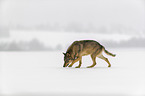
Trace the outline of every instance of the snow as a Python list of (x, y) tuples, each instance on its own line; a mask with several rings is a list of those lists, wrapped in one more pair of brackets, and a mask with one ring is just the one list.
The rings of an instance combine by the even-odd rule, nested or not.
[(100, 59), (97, 59), (97, 65), (93, 68), (85, 68), (93, 63), (88, 55), (83, 57), (82, 67), (79, 69), (74, 68), (78, 63), (74, 64), (73, 68), (63, 68), (63, 55), (61, 51), (33, 52), (0, 52), (0, 59), (1, 71), (0, 69), (1, 87), (0, 96), (57, 96), (110, 96), (145, 96), (145, 74), (144, 76), (145, 70), (144, 58), (145, 56), (145, 49), (107, 49), (111, 52), (117, 54), (116, 58), (108, 56), (104, 54), (109, 60), (113, 66), (109, 69), (106, 62)]

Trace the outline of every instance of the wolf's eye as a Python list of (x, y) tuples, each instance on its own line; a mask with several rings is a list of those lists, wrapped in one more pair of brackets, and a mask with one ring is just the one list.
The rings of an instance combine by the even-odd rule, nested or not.
[(65, 60), (66, 63), (70, 62), (69, 61), (69, 59)]
[(66, 56), (70, 57), (70, 55), (71, 54), (67, 53)]
[(69, 61), (70, 59), (71, 58), (67, 58), (66, 61)]

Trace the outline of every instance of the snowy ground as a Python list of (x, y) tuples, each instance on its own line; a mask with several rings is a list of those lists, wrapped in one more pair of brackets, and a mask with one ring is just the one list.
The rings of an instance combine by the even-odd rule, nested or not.
[(144, 61), (145, 53), (145, 49), (107, 49), (111, 52), (118, 55), (114, 58), (106, 55), (110, 61), (113, 67), (108, 68), (106, 62), (100, 59), (97, 59), (98, 64), (93, 68), (85, 68), (92, 64), (91, 58), (88, 56), (83, 57), (83, 63), (81, 68), (79, 69), (74, 68), (78, 63), (73, 66), (73, 68), (63, 68), (63, 55), (61, 51), (45, 52), (0, 52), (0, 63), (1, 67), (0, 72), (1, 83), (0, 88), (1, 88), (0, 92), (1, 96), (145, 96), (145, 65)]

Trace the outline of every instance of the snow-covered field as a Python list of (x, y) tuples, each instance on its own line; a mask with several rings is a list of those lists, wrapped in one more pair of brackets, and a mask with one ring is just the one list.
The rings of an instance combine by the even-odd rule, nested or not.
[(92, 64), (91, 58), (88, 56), (83, 57), (83, 63), (81, 68), (79, 69), (74, 68), (78, 63), (74, 64), (73, 68), (67, 68), (63, 68), (63, 56), (62, 51), (42, 52), (0, 52), (0, 78), (0, 88), (1, 88), (0, 92), (1, 96), (93, 96), (145, 96), (145, 65), (144, 61), (145, 53), (145, 49), (107, 49), (111, 52), (117, 54), (115, 58), (105, 55), (110, 61), (113, 67), (108, 68), (106, 62), (101, 60), (102, 59), (97, 59), (97, 65), (93, 68), (85, 68)]

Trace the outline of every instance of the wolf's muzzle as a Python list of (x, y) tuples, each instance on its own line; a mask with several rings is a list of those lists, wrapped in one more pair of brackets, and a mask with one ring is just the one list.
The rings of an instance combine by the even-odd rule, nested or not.
[(64, 64), (63, 67), (66, 67), (70, 64)]
[(62, 66), (65, 67), (65, 65)]

